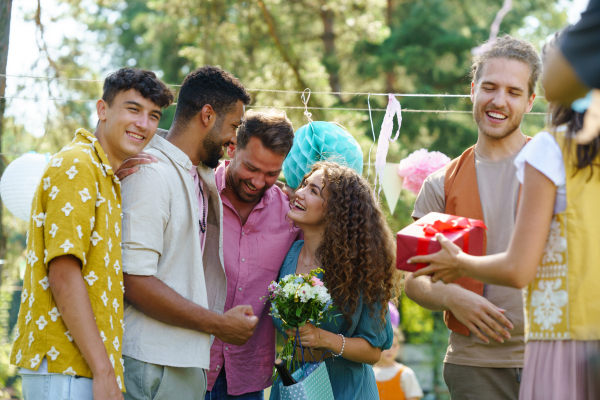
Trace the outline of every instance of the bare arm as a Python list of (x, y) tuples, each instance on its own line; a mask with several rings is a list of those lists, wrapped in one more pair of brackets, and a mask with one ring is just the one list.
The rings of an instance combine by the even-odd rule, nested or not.
[(504, 311), (483, 297), (455, 284), (444, 284), (440, 282), (433, 283), (429, 276), (416, 277), (408, 272), (405, 284), (406, 295), (422, 307), (435, 311), (448, 310), (474, 334), (483, 341), (489, 343), (489, 337), (503, 344), (503, 338), (511, 339), (508, 329), (514, 329), (513, 324), (503, 315)]
[[(373, 365), (379, 361), (381, 357), (381, 349), (373, 346), (366, 340), (362, 338), (357, 338), (345, 337), (345, 346), (344, 341), (341, 336), (314, 326), (313, 324), (309, 323), (299, 329), (300, 335), (300, 340), (304, 346), (321, 350), (328, 351), (338, 354), (342, 351), (342, 346), (344, 346), (342, 357), (351, 361)], [(294, 336), (296, 331), (294, 330), (285, 331), (290, 336)]]
[(450, 282), (462, 276), (469, 276), (484, 282), (501, 285), (522, 288), (534, 279), (547, 239), (551, 224), (556, 193), (556, 187), (553, 182), (542, 173), (526, 163), (524, 183), (522, 193), (521, 206), (517, 215), (515, 230), (507, 252), (485, 257), (476, 257), (463, 253), (459, 247), (450, 242), (442, 235), (436, 235), (443, 249), (434, 255), (413, 257), (410, 262), (419, 263), (431, 263), (431, 265), (416, 272), (414, 276), (421, 275), (434, 274), (433, 281), (443, 279), (444, 282)]
[(152, 318), (171, 325), (199, 331), (214, 335), (224, 342), (239, 345), (246, 343), (253, 333), (259, 320), (253, 313), (252, 307), (248, 305), (237, 306), (222, 314), (215, 313), (188, 300), (183, 297), (157, 278), (153, 276), (143, 276), (124, 274), (125, 296), (126, 301)]
[(561, 51), (557, 49), (558, 50), (549, 52), (548, 59), (544, 64), (543, 85), (546, 98), (549, 102), (557, 102), (569, 107), (573, 101), (586, 95), (589, 90), (581, 81), (573, 68), (564, 56)]
[(95, 400), (122, 400), (123, 396), (117, 383), (114, 371), (97, 326), (84, 279), (81, 272), (81, 264), (78, 258), (72, 255), (66, 255), (52, 259), (49, 264), (49, 285), (62, 318), (81, 353), (92, 371), (93, 377), (93, 394)]

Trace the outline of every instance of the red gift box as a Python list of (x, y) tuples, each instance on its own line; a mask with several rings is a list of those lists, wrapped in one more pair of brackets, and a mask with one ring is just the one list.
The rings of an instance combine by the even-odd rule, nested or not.
[(441, 246), (435, 238), (436, 233), (441, 233), (452, 242), (461, 247), (464, 252), (478, 257), (484, 254), (484, 230), (487, 229), (483, 222), (479, 220), (432, 212), (397, 233), (397, 257), (396, 268), (404, 271), (413, 272), (424, 267), (428, 264), (408, 264), (408, 260), (414, 256), (421, 255), (433, 254), (441, 250)]

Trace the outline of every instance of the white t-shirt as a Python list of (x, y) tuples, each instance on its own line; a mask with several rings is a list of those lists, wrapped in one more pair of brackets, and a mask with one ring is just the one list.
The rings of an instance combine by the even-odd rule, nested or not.
[(423, 392), (420, 386), (413, 370), (400, 363), (395, 363), (395, 365), (388, 367), (381, 367), (373, 366), (373, 370), (375, 374), (376, 381), (380, 382), (392, 380), (400, 370), (400, 369), (404, 367), (404, 369), (400, 377), (400, 385), (407, 399), (418, 397), (419, 398), (423, 397)]
[(516, 174), (518, 180), (521, 184), (524, 182), (525, 162), (541, 172), (553, 182), (557, 187), (557, 191), (554, 208), (554, 215), (563, 212), (566, 208), (566, 175), (564, 162), (562, 152), (554, 136), (550, 133), (546, 131), (542, 131), (526, 144), (514, 161), (514, 163), (517, 169)]

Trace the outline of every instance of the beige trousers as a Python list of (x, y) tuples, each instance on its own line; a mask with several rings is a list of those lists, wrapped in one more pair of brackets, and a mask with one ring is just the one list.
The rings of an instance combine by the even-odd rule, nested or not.
[(140, 361), (123, 355), (125, 366), (125, 387), (127, 392), (123, 394), (126, 400), (204, 400), (205, 396), (207, 383), (205, 370), (200, 368), (183, 368), (157, 365)]

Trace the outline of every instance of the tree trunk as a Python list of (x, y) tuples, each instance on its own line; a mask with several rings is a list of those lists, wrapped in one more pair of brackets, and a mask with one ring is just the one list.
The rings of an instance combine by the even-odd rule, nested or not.
[[(5, 95), (6, 83), (6, 74), (10, 29), (10, 24), (12, 5), (12, 0), (0, 0), (0, 76), (0, 103), (0, 153), (2, 153), (2, 138), (4, 126), (4, 114), (6, 103)], [(2, 204), (0, 199), (0, 260), (4, 260), (6, 255), (6, 236), (3, 228), (2, 219)], [(0, 177), (3, 173), (5, 168), (4, 157), (0, 154)], [(2, 281), (2, 264), (0, 264), (0, 285)]]
[[(396, 93), (396, 81), (393, 70), (393, 65), (389, 66), (385, 72), (386, 84), (386, 91), (389, 93)], [(393, 29), (393, 19), (394, 7), (393, 0), (387, 0), (387, 24), (391, 32)]]
[[(322, 38), (324, 46), (324, 52), (323, 63), (329, 75), (329, 81), (332, 92), (341, 92), (341, 87), (339, 79), (339, 74), (340, 66), (336, 54), (334, 27), (334, 13), (328, 6), (326, 1), (321, 1), (320, 15), (323, 23), (324, 30)], [(335, 95), (340, 98), (339, 94)]]

